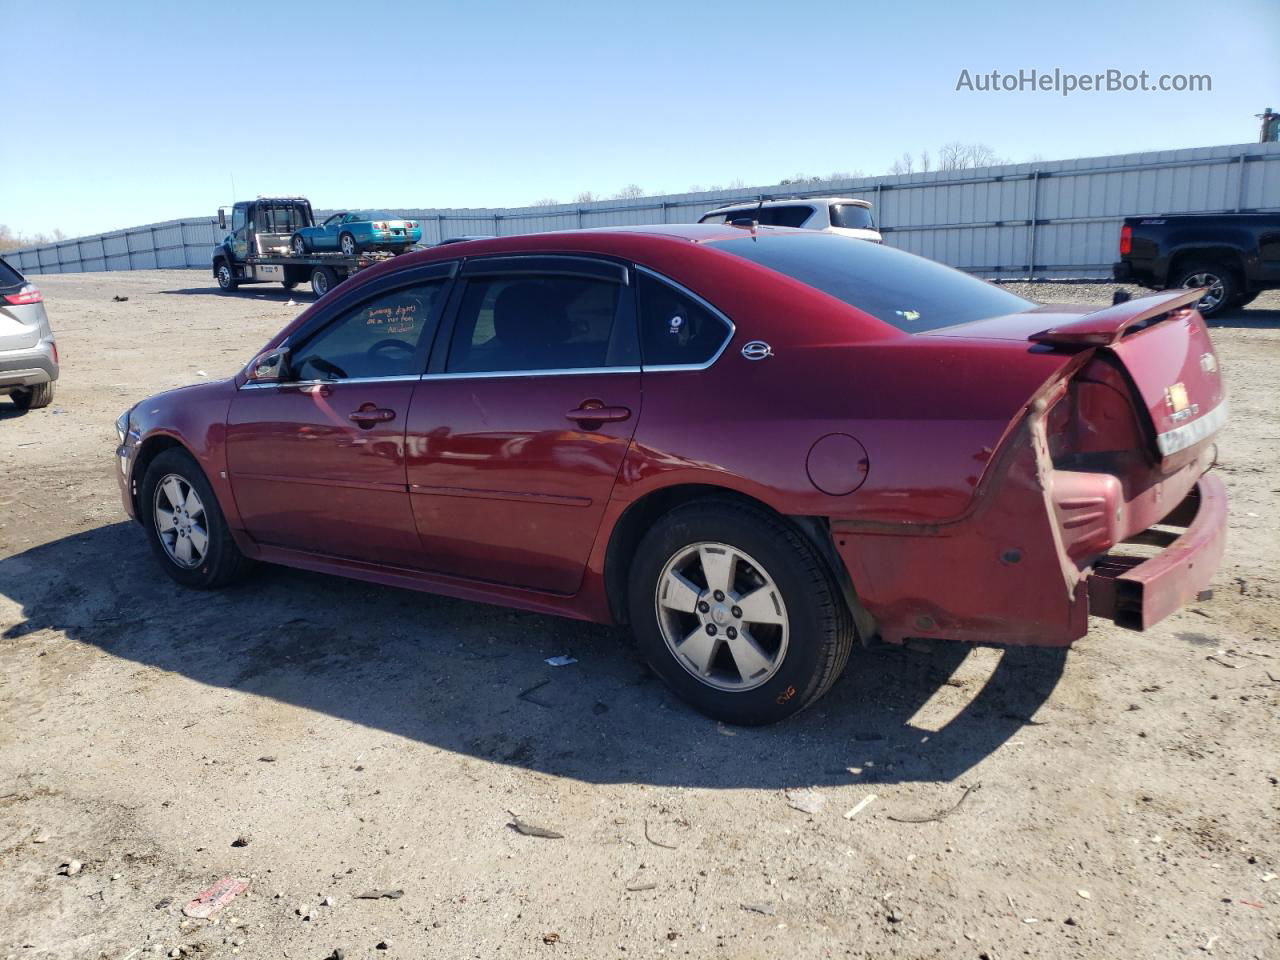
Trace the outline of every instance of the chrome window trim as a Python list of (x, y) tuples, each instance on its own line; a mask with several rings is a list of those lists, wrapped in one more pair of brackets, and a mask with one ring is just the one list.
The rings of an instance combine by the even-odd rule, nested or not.
[[(717, 351), (708, 360), (698, 364), (644, 364), (642, 359), (642, 368), (644, 372), (656, 371), (685, 372), (706, 370), (716, 363), (726, 350), (736, 334), (736, 326), (727, 315), (698, 294), (674, 280), (637, 263), (636, 270), (673, 288), (697, 303), (724, 322), (728, 329), (727, 335)], [(642, 353), (644, 340), (643, 331), (639, 331)]]
[(643, 369), (639, 366), (616, 366), (612, 367), (599, 367), (527, 370), (427, 373), (418, 378), (425, 381), (469, 379), (521, 378), (555, 376), (576, 376), (597, 374), (639, 374)]
[(325, 385), (331, 386), (344, 384), (361, 383), (365, 384), (373, 383), (407, 382), (418, 381), (422, 377), (416, 374), (381, 377), (301, 380), (295, 381), (284, 381), (246, 382), (237, 389), (292, 388)]

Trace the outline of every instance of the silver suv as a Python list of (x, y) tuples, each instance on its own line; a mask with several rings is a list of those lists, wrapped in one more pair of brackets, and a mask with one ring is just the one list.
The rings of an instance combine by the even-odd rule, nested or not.
[(39, 289), (0, 257), (0, 395), (8, 394), (20, 409), (48, 406), (53, 400), (55, 383), (59, 374), (58, 351)]
[(746, 202), (742, 202), (709, 211), (699, 219), (699, 223), (733, 223), (740, 220), (749, 220), (760, 225), (792, 227), (832, 233), (875, 242), (882, 242), (882, 236), (876, 228), (870, 202), (860, 199), (833, 197)]

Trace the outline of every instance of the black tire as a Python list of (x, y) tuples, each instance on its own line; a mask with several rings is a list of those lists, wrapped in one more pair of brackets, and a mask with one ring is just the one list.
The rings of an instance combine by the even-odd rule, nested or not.
[(1250, 293), (1239, 293), (1231, 305), (1235, 308), (1242, 308), (1253, 302), (1258, 296), (1261, 291), (1257, 291)]
[(322, 297), (336, 286), (339, 281), (335, 271), (329, 267), (316, 267), (311, 274), (311, 286), (317, 297)]
[(281, 282), (284, 290), (288, 291), (292, 291), (297, 285), (297, 280), (286, 280)]
[(12, 401), (19, 409), (26, 410), (45, 407), (52, 403), (55, 391), (54, 383), (50, 381), (17, 391), (11, 394)]
[[(346, 256), (355, 255), (360, 253), (360, 247), (352, 234), (345, 232), (339, 236), (339, 251)], [(352, 252), (348, 253), (346, 241), (350, 241), (349, 245)]]
[(239, 282), (235, 277), (231, 267), (225, 260), (218, 260), (215, 269), (215, 273), (220, 288), (226, 292), (231, 292), (236, 290), (239, 286)]
[[(734, 501), (709, 499), (690, 502), (666, 514), (651, 528), (638, 547), (631, 569), (628, 602), (630, 620), (640, 650), (650, 665), (681, 699), (706, 715), (732, 724), (757, 725), (779, 721), (810, 706), (829, 690), (846, 666), (856, 633), (849, 607), (824, 560), (800, 531), (767, 510)], [(666, 565), (694, 544), (725, 544), (757, 563), (771, 578), (785, 605), (788, 641), (771, 675), (750, 689), (720, 690), (686, 668), (666, 640), (658, 611), (658, 585)], [(695, 618), (716, 613), (705, 614), (674, 615)], [(729, 647), (728, 635), (719, 644)], [(721, 647), (716, 657), (728, 655)]]
[[(183, 449), (173, 448), (160, 453), (147, 468), (139, 494), (138, 511), (157, 559), (170, 577), (182, 585), (199, 589), (215, 589), (232, 583), (246, 575), (252, 566), (252, 561), (244, 556), (235, 544), (215, 494), (203, 472), (193, 457)], [(171, 556), (161, 537), (157, 521), (157, 487), (170, 476), (178, 478), (196, 492), (202, 503), (203, 531), (207, 538), (206, 548), (196, 566), (184, 566)]]
[(309, 252), (305, 238), (295, 234), (291, 239), (291, 249), (294, 256), (305, 256)]
[(1203, 286), (1208, 288), (1206, 295), (1197, 305), (1201, 315), (1207, 318), (1212, 317), (1231, 307), (1234, 301), (1240, 294), (1240, 281), (1234, 270), (1228, 266), (1220, 263), (1200, 262), (1179, 269), (1171, 286), (1177, 288)]

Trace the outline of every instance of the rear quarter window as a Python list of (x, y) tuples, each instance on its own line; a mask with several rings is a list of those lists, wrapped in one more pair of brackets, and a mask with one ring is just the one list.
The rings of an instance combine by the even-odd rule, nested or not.
[(855, 307), (907, 333), (919, 333), (1031, 309), (1036, 304), (961, 271), (889, 247), (849, 237), (813, 232), (749, 236), (717, 242), (715, 248), (751, 261), (792, 278)]
[(0, 287), (7, 287), (21, 285), (25, 282), (23, 275), (13, 268), (7, 262), (0, 258)]
[(832, 226), (841, 228), (860, 229), (876, 229), (870, 208), (857, 204), (832, 204), (830, 210), (830, 218)]

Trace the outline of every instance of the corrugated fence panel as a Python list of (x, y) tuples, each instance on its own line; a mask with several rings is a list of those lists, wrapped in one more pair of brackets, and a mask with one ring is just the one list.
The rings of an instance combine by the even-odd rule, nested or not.
[[(394, 212), (420, 221), (425, 243), (466, 235), (508, 235), (589, 227), (695, 222), (706, 210), (737, 201), (805, 196), (847, 196), (871, 200), (886, 243), (990, 277), (1106, 277), (1116, 256), (1120, 221), (1126, 216), (1193, 212), (1280, 211), (1280, 144), (1246, 144), (878, 177), (523, 208), (399, 209)], [(5, 253), (6, 259), (27, 274), (181, 267), (207, 269), (224, 232), (208, 216), (176, 220)]]

